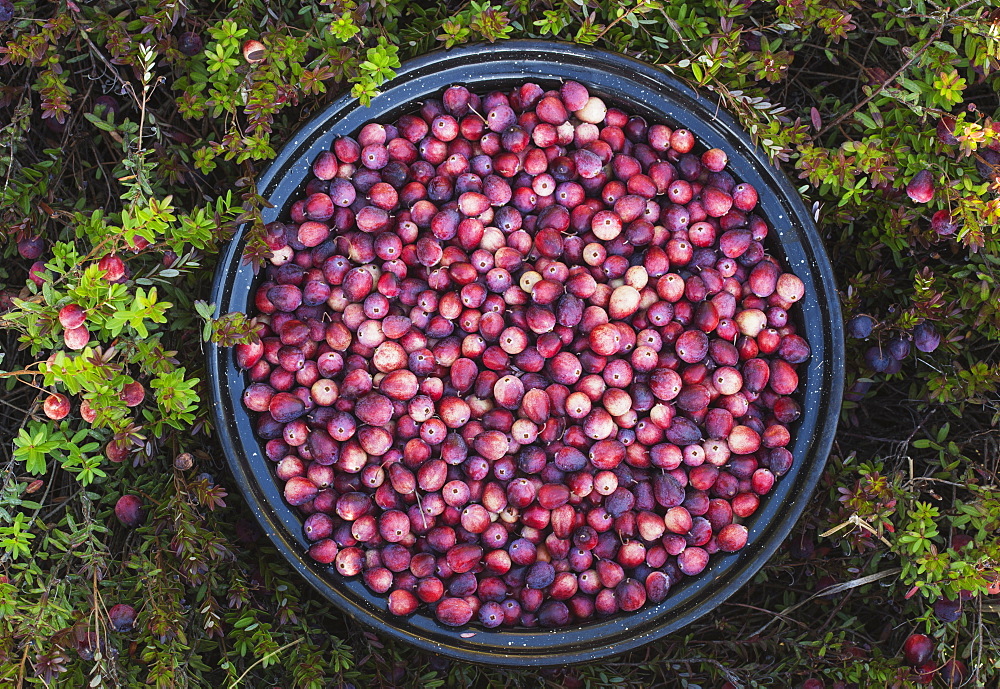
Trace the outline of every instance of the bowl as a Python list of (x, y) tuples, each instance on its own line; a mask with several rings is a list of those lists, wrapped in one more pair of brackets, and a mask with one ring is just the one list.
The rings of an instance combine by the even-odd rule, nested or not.
[[(365, 626), (425, 650), (469, 662), (515, 666), (546, 666), (595, 660), (627, 651), (681, 629), (718, 606), (756, 575), (783, 542), (806, 507), (820, 477), (834, 438), (843, 390), (845, 344), (832, 268), (811, 216), (788, 179), (751, 143), (750, 138), (717, 102), (705, 98), (661, 70), (625, 56), (578, 45), (540, 41), (504, 41), (431, 53), (404, 63), (367, 108), (346, 95), (329, 106), (297, 131), (258, 180), (259, 193), (274, 206), (262, 212), (264, 223), (286, 217), (291, 203), (300, 197), (313, 160), (340, 135), (355, 135), (367, 121), (389, 122), (418, 108), (423, 99), (437, 97), (450, 85), (463, 84), (480, 93), (533, 81), (546, 88), (574, 79), (627, 112), (692, 130), (701, 145), (726, 149), (732, 175), (757, 187), (762, 212), (772, 228), (766, 246), (805, 282), (806, 292), (794, 316), (812, 349), (811, 359), (801, 368), (799, 398), (804, 412), (793, 428), (793, 466), (745, 523), (750, 532), (747, 546), (737, 553), (714, 555), (705, 571), (674, 586), (665, 602), (634, 612), (558, 629), (445, 627), (424, 610), (402, 619), (387, 612), (385, 597), (370, 592), (358, 577), (348, 580), (307, 557), (301, 515), (284, 501), (282, 487), (253, 432), (252, 420), (240, 401), (247, 384), (246, 374), (235, 366), (232, 349), (208, 345), (207, 362), (215, 426), (234, 480), (277, 551), (323, 598)], [(251, 266), (242, 262), (248, 227), (236, 231), (218, 266), (211, 297), (218, 314), (248, 311), (256, 278)]]

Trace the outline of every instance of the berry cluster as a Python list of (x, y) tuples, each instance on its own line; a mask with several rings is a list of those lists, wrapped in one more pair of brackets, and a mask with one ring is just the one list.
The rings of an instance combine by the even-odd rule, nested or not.
[(291, 204), (289, 223), (274, 222), (266, 228), (271, 262), (253, 297), (262, 339), (234, 351), (250, 380), (243, 398), (289, 502), (304, 513), (310, 556), (388, 596), (388, 610), (406, 616), (427, 603), (442, 624), (556, 626), (661, 602), (682, 578), (702, 573), (712, 553), (739, 551), (749, 538), (743, 523), (792, 463), (790, 424), (799, 417), (798, 370), (811, 352), (788, 313), (805, 294), (804, 283), (765, 251), (768, 223), (757, 213), (758, 191), (727, 173), (727, 152), (714, 148), (697, 153), (692, 132), (646, 121), (609, 106), (580, 83), (567, 82), (556, 92), (531, 84), (481, 97), (458, 85), (392, 124), (369, 123), (356, 138), (340, 137), (314, 161), (305, 197)]

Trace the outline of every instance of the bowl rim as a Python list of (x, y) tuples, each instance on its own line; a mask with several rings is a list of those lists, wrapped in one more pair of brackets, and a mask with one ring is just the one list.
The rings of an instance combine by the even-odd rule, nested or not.
[[(337, 135), (351, 133), (370, 120), (389, 121), (415, 108), (415, 101), (437, 94), (452, 83), (466, 83), (480, 91), (527, 81), (553, 84), (568, 78), (584, 82), (593, 91), (624, 104), (630, 111), (685, 125), (703, 145), (725, 144), (734, 176), (756, 184), (772, 237), (808, 288), (800, 308), (813, 355), (802, 372), (803, 415), (793, 436), (795, 463), (746, 522), (751, 529), (747, 546), (736, 554), (714, 554), (706, 571), (680, 584), (663, 603), (632, 613), (558, 629), (443, 627), (429, 614), (415, 614), (401, 620), (384, 610), (385, 597), (368, 591), (358, 577), (348, 580), (307, 558), (299, 515), (284, 500), (239, 399), (247, 382), (234, 363), (231, 349), (208, 343), (206, 356), (213, 417), (220, 444), (239, 488), (275, 549), (318, 593), (358, 622), (423, 649), (468, 662), (513, 666), (543, 666), (595, 660), (630, 650), (684, 627), (714, 609), (750, 581), (781, 545), (806, 507), (822, 473), (836, 431), (844, 383), (844, 336), (833, 270), (812, 217), (787, 177), (770, 163), (730, 115), (663, 70), (626, 56), (587, 46), (552, 41), (512, 40), (494, 44), (475, 44), (429, 53), (405, 62), (367, 108), (345, 93), (295, 132), (258, 180), (259, 194), (276, 205), (261, 212), (265, 223), (276, 220), (305, 181), (313, 159)], [(246, 311), (254, 270), (241, 261), (249, 223), (238, 228), (219, 260), (211, 295), (216, 317), (230, 311)]]

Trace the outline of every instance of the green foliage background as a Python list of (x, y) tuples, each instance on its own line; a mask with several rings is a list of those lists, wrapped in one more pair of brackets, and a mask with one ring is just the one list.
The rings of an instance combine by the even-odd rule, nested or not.
[[(797, 686), (812, 677), (834, 687), (910, 687), (919, 678), (900, 661), (901, 642), (914, 630), (934, 637), (936, 666), (957, 658), (968, 666), (966, 686), (995, 687), (1000, 680), (1000, 646), (996, 638), (1000, 598), (987, 595), (1000, 563), (1000, 395), (1000, 204), (995, 176), (1000, 146), (1000, 5), (997, 1), (835, 0), (515, 0), (509, 3), (378, 0), (90, 2), (17, 0), (12, 20), (0, 23), (0, 279), (2, 378), (0, 481), (0, 686), (317, 687), (642, 687)], [(598, 664), (541, 671), (473, 667), (430, 657), (361, 630), (319, 601), (267, 546), (231, 485), (207, 417), (200, 338), (231, 344), (245, 339), (249, 324), (235, 313), (214, 321), (206, 298), (217, 253), (238, 223), (260, 223), (254, 179), (296, 127), (345, 90), (364, 102), (410, 56), (469, 42), (520, 37), (575, 41), (627, 53), (673, 72), (735, 115), (764, 151), (794, 179), (817, 218), (836, 269), (846, 316), (867, 312), (879, 323), (868, 342), (850, 342), (849, 385), (838, 440), (814, 504), (784, 549), (742, 593), (690, 628), (622, 658)], [(912, 353), (898, 373), (875, 375), (864, 364), (862, 352), (931, 323), (944, 337), (934, 354)], [(81, 353), (65, 348), (57, 310), (71, 301), (87, 308), (92, 343)], [(14, 244), (40, 234), (46, 241), (44, 288), (35, 287)], [(141, 496), (148, 508), (144, 526), (128, 531), (113, 517), (113, 504), (126, 491)], [(929, 204), (915, 204), (903, 193), (906, 183), (925, 168), (935, 176), (936, 194)], [(51, 390), (72, 395), (75, 409), (60, 423), (46, 420), (40, 404)], [(131, 273), (127, 282), (109, 287), (96, 261), (111, 252), (123, 256)], [(113, 632), (106, 611), (121, 601), (140, 611), (135, 632)], [(967, 591), (959, 621), (936, 619), (931, 603)], [(959, 227), (951, 237), (932, 232), (929, 217), (944, 208)], [(130, 408), (118, 393), (136, 380), (146, 387), (146, 400)], [(248, 38), (264, 44), (265, 60), (250, 65), (241, 53)], [(78, 402), (98, 410), (93, 424), (81, 420)], [(175, 468), (174, 457), (191, 452), (194, 468)], [(130, 461), (114, 464), (106, 455), (126, 452)], [(190, 31), (203, 43), (192, 51)]]

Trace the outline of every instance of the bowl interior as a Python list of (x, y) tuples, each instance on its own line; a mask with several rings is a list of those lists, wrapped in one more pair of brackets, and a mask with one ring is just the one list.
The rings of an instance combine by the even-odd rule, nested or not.
[[(752, 183), (759, 191), (761, 212), (772, 229), (765, 246), (806, 283), (806, 296), (792, 314), (812, 348), (812, 358), (800, 370), (801, 419), (793, 427), (794, 466), (761, 501), (760, 509), (744, 522), (750, 533), (747, 546), (736, 554), (715, 554), (704, 572), (674, 587), (666, 601), (635, 612), (559, 629), (487, 629), (474, 625), (458, 629), (444, 627), (425, 611), (401, 619), (387, 613), (384, 597), (370, 592), (358, 578), (346, 579), (308, 558), (300, 513), (283, 501), (282, 487), (253, 432), (252, 420), (240, 402), (247, 378), (235, 365), (231, 350), (211, 346), (208, 353), (209, 377), (219, 438), (240, 489), (276, 548), (323, 596), (363, 623), (428, 650), (473, 662), (544, 665), (595, 659), (628, 650), (680, 628), (719, 605), (762, 567), (795, 525), (817, 483), (833, 439), (843, 388), (843, 336), (831, 267), (809, 213), (788, 180), (769, 163), (725, 112), (661, 71), (626, 57), (580, 46), (534, 41), (513, 41), (433, 53), (406, 63), (367, 108), (348, 98), (339, 99), (297, 132), (258, 181), (258, 189), (275, 206), (262, 212), (264, 222), (287, 218), (290, 205), (301, 197), (313, 159), (338, 136), (355, 134), (368, 121), (390, 122), (458, 82), (480, 93), (508, 89), (531, 80), (548, 89), (572, 78), (629, 113), (692, 130), (701, 146), (724, 148), (729, 154), (729, 170), (738, 180)], [(242, 260), (247, 226), (238, 229), (218, 268), (212, 298), (220, 313), (249, 310), (253, 287), (260, 280)]]

